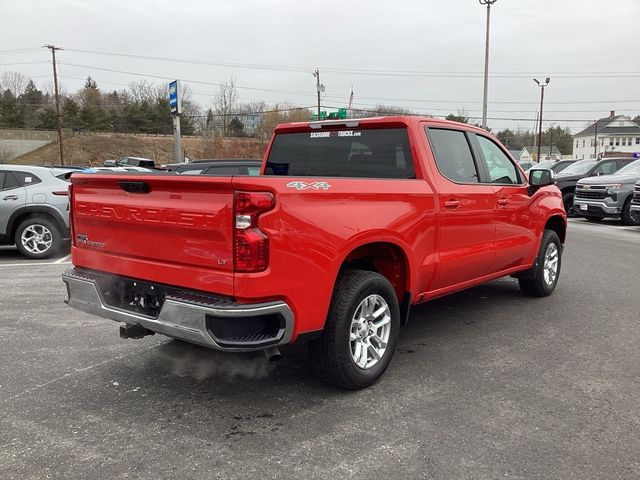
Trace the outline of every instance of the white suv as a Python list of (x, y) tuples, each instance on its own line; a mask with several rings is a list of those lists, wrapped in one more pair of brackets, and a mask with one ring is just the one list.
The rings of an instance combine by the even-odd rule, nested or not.
[(22, 254), (31, 258), (47, 258), (57, 253), (69, 236), (68, 181), (71, 171), (60, 168), (41, 167), (20, 165), (0, 165), (0, 244), (8, 245), (15, 244)]

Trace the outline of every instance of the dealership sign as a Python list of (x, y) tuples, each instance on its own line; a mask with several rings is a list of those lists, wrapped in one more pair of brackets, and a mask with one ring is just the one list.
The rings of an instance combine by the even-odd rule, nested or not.
[(179, 93), (179, 81), (175, 80), (169, 84), (169, 101), (170, 111), (172, 115), (179, 115), (182, 109), (181, 106), (181, 101)]

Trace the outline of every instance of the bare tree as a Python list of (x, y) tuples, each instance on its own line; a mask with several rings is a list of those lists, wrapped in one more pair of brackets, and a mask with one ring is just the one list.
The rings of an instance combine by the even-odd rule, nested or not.
[(21, 73), (17, 72), (7, 71), (3, 73), (0, 83), (3, 90), (9, 90), (16, 99), (19, 96), (24, 92), (25, 88), (29, 81), (27, 77)]
[(378, 104), (374, 107), (370, 109), (355, 109), (351, 112), (354, 118), (362, 118), (376, 116), (385, 116), (406, 115), (410, 115), (415, 114), (411, 110), (401, 107)]
[[(144, 79), (136, 82), (131, 82), (129, 85), (128, 93), (132, 101), (136, 103), (144, 103), (142, 102), (152, 103), (161, 93), (158, 86), (151, 83)], [(167, 98), (165, 94), (163, 98)]]
[(230, 114), (235, 113), (233, 110), (237, 102), (238, 94), (235, 84), (235, 79), (232, 74), (227, 81), (221, 84), (217, 92), (214, 96), (213, 105), (216, 114), (222, 117), (223, 133), (226, 135), (228, 131), (228, 126), (231, 119)]
[(311, 114), (310, 110), (305, 107), (296, 107), (286, 103), (281, 104), (277, 104), (271, 107), (267, 107), (268, 111), (264, 111), (259, 130), (262, 138), (267, 139), (271, 136), (276, 126), (281, 123), (304, 121), (310, 120)]

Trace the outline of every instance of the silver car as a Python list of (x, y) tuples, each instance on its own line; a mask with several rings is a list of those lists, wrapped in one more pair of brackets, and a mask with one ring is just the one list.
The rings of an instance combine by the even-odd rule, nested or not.
[(72, 171), (58, 168), (17, 165), (0, 165), (0, 244), (9, 245), (15, 244), (21, 253), (30, 258), (47, 258), (57, 253), (69, 236), (68, 179)]

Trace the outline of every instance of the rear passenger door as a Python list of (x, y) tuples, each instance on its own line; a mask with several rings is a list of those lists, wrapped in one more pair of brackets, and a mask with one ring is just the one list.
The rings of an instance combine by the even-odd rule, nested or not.
[(437, 169), (433, 176), (438, 190), (437, 198), (439, 217), (438, 249), (440, 254), (439, 271), (437, 288), (442, 289), (462, 284), (486, 275), (493, 260), (496, 211), (496, 196), (490, 184), (482, 183), (478, 163), (470, 143), (470, 134), (462, 130), (428, 127), (427, 133)]
[(478, 157), (481, 161), (481, 167), (485, 170), (484, 181), (490, 184), (496, 197), (497, 207), (495, 238), (495, 255), (489, 270), (490, 273), (499, 272), (522, 264), (531, 254), (535, 250), (534, 218), (538, 218), (531, 213), (531, 197), (528, 192), (527, 183), (524, 176), (501, 146), (489, 137), (478, 134), (473, 134), (472, 141)]
[(6, 170), (0, 171), (0, 235), (6, 234), (9, 219), (14, 211), (22, 207), (26, 204), (26, 190), (13, 172)]

